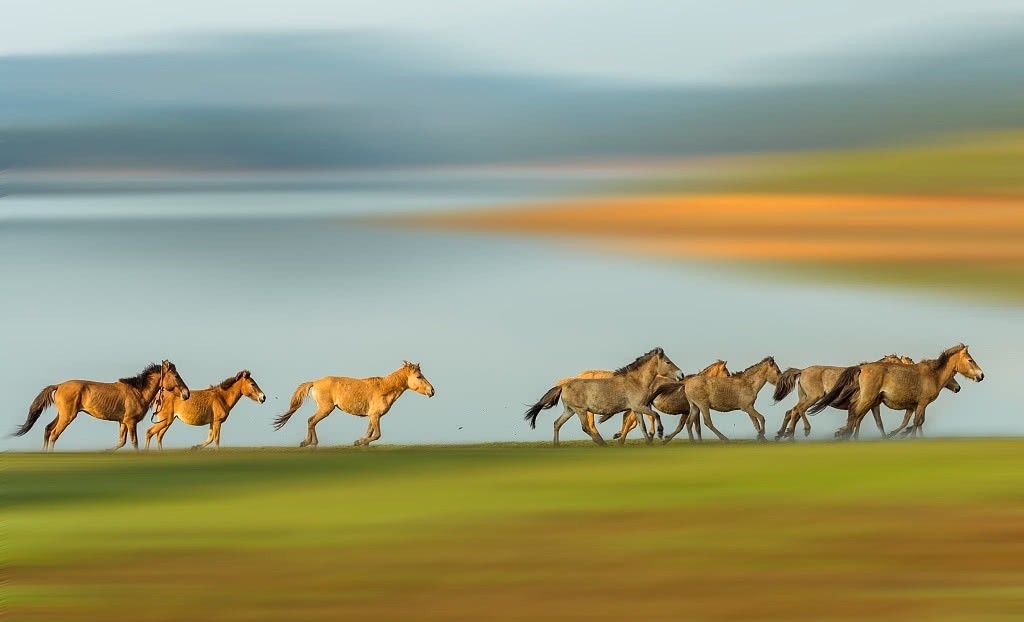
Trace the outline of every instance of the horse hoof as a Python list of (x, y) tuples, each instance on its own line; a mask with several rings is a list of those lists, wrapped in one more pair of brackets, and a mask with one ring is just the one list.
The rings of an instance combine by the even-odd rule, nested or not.
[(620, 439), (621, 435), (620, 433), (616, 433), (613, 435), (613, 439)]

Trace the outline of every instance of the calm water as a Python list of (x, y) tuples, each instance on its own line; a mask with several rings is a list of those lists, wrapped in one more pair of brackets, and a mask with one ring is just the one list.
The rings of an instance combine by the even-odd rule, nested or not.
[[(171, 358), (191, 388), (202, 388), (248, 367), (269, 397), (265, 405), (241, 401), (223, 430), (225, 445), (296, 445), (303, 436), (310, 403), (279, 433), (270, 428), (270, 418), (282, 411), (298, 383), (328, 375), (368, 376), (389, 373), (405, 359), (419, 361), (438, 392), (434, 399), (407, 393), (382, 421), (383, 443), (548, 440), (555, 411), (544, 411), (536, 431), (522, 423), (522, 410), (559, 378), (585, 368), (618, 366), (659, 344), (687, 371), (722, 357), (738, 370), (772, 353), (782, 367), (857, 362), (896, 350), (921, 358), (963, 340), (987, 373), (982, 385), (966, 382), (960, 395), (945, 394), (929, 409), (929, 435), (1021, 434), (1024, 424), (1015, 403), (1024, 366), (1024, 310), (929, 297), (762, 281), (700, 265), (606, 256), (555, 241), (412, 232), (354, 226), (339, 216), (344, 214), (502, 203), (533, 196), (530, 189), (505, 185), (491, 193), (477, 186), (429, 190), (236, 193), (5, 198), (0, 209), (1, 324), (0, 404), (8, 430), (23, 421), (29, 403), (43, 386), (71, 378), (111, 380), (138, 372), (147, 362)], [(80, 415), (57, 444), (64, 449), (109, 447), (116, 440), (117, 425)], [(348, 445), (365, 432), (364, 420), (336, 412), (318, 427), (321, 443)], [(729, 436), (751, 438), (753, 429), (744, 413), (717, 414), (718, 426)], [(207, 431), (177, 422), (165, 438), (169, 447), (189, 446), (204, 439)], [(5, 449), (37, 449), (51, 410), (25, 438), (4, 438)], [(758, 404), (773, 432), (795, 396), (774, 407), (767, 389)], [(831, 410), (812, 419), (817, 437), (829, 437), (843, 415)], [(887, 425), (894, 425), (901, 416), (887, 411)], [(565, 436), (584, 438), (574, 424)]]

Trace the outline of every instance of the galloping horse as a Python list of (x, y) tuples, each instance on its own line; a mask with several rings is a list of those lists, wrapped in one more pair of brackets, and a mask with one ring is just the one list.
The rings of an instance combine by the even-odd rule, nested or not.
[(148, 449), (152, 438), (156, 437), (158, 447), (162, 450), (162, 440), (175, 418), (181, 419), (186, 424), (195, 426), (210, 425), (210, 430), (206, 441), (191, 448), (201, 449), (213, 442), (219, 449), (221, 427), (228, 417), (231, 411), (243, 395), (260, 403), (265, 403), (266, 397), (248, 370), (242, 370), (235, 375), (226, 379), (217, 385), (212, 385), (207, 389), (192, 391), (189, 400), (183, 400), (175, 391), (165, 391), (154, 406), (153, 425), (146, 432), (145, 448)]
[(808, 412), (814, 414), (833, 404), (850, 402), (847, 423), (834, 434), (838, 438), (849, 438), (866, 413), (880, 403), (897, 410), (913, 409), (915, 416), (914, 424), (905, 430), (904, 434), (919, 433), (924, 423), (927, 406), (936, 399), (943, 388), (957, 372), (978, 383), (984, 379), (984, 372), (971, 356), (966, 345), (958, 344), (942, 352), (937, 359), (922, 361), (913, 365), (870, 363), (847, 368), (841, 375), (832, 389), (812, 406)]
[(80, 380), (72, 380), (59, 384), (45, 387), (31, 404), (25, 423), (17, 429), (13, 435), (22, 436), (30, 430), (44, 410), (52, 405), (56, 405), (58, 416), (44, 428), (43, 450), (51, 449), (61, 434), (80, 412), (85, 412), (99, 419), (120, 422), (119, 442), (113, 449), (117, 449), (125, 445), (128, 435), (134, 448), (138, 450), (137, 425), (161, 391), (177, 391), (183, 400), (189, 399), (189, 390), (171, 362), (164, 360), (161, 365), (151, 364), (136, 376), (109, 383)]
[[(684, 420), (689, 413), (689, 404), (685, 394), (685, 387), (675, 382), (676, 389), (660, 394), (650, 402), (657, 410), (663, 413), (673, 415), (681, 415)], [(695, 374), (688, 375), (683, 378), (683, 384), (687, 379), (697, 376), (725, 377), (730, 375), (726, 361), (719, 360)], [(637, 417), (630, 411), (624, 415), (621, 431), (613, 437), (619, 440), (620, 445), (625, 443), (626, 437), (631, 430), (637, 425)], [(660, 417), (658, 417), (658, 436), (663, 437), (663, 429), (661, 425)], [(601, 422), (606, 418), (602, 417)]]
[[(552, 387), (540, 400), (528, 409), (524, 418), (535, 429), (537, 416), (541, 410), (553, 407), (562, 399), (565, 411), (554, 423), (554, 445), (559, 445), (559, 429), (574, 413), (579, 417), (582, 429), (599, 445), (606, 444), (595, 426), (592, 430), (588, 425), (587, 412), (599, 415), (612, 415), (627, 411), (631, 411), (650, 417), (656, 415), (647, 404), (646, 397), (659, 376), (677, 379), (680, 370), (665, 354), (661, 348), (655, 348), (629, 364), (615, 371), (611, 377), (590, 379), (573, 379), (561, 386)], [(652, 442), (645, 426), (641, 426), (647, 444)]]
[[(614, 371), (610, 370), (602, 370), (593, 369), (583, 371), (575, 376), (561, 379), (556, 383), (555, 387), (560, 387), (573, 380), (578, 379), (598, 379), (609, 378), (614, 375)], [(656, 415), (648, 418), (650, 423), (649, 431), (651, 435), (655, 435), (655, 429), (657, 428), (659, 436), (663, 433), (663, 428), (659, 417)], [(637, 423), (635, 415), (632, 411), (627, 411), (623, 416), (623, 429), (626, 425), (627, 417), (630, 421), (629, 428), (631, 430)], [(586, 424), (593, 433), (597, 430), (593, 413), (588, 411), (586, 418)], [(598, 423), (603, 423), (603, 422), (615, 415), (603, 415)], [(664, 380), (671, 381), (671, 378), (664, 378)]]
[(317, 423), (329, 415), (336, 408), (355, 416), (368, 417), (369, 423), (365, 437), (354, 442), (355, 446), (366, 445), (380, 438), (380, 420), (407, 388), (432, 398), (435, 393), (434, 389), (423, 375), (419, 364), (403, 361), (403, 366), (386, 376), (361, 379), (342, 377), (325, 377), (318, 380), (300, 384), (292, 398), (289, 410), (275, 419), (273, 423), (275, 430), (280, 430), (302, 405), (307, 395), (311, 393), (318, 410), (309, 418), (307, 436), (299, 445), (316, 447), (318, 443), (315, 427)]
[[(794, 387), (798, 388), (798, 403), (786, 413), (775, 440), (794, 439), (797, 420), (803, 420), (805, 436), (809, 435), (811, 428), (807, 415), (807, 410), (833, 387), (845, 368), (841, 367), (816, 365), (802, 369), (790, 368), (782, 373), (773, 396), (776, 402), (780, 401), (790, 394)], [(889, 354), (875, 362), (881, 363), (890, 363), (915, 364), (912, 358), (895, 354)], [(886, 435), (878, 406), (872, 409), (876, 425), (882, 435)], [(955, 393), (959, 392), (961, 385), (952, 377), (945, 387)], [(902, 424), (897, 431), (906, 426), (913, 410), (907, 410)], [(842, 410), (848, 410), (850, 403), (836, 403), (833, 407)], [(854, 433), (855, 437), (859, 435), (859, 426)]]
[(665, 444), (669, 442), (682, 430), (685, 423), (692, 441), (691, 426), (696, 425), (697, 439), (701, 440), (701, 427), (697, 417), (701, 415), (705, 424), (723, 441), (730, 440), (713, 425), (710, 413), (711, 409), (721, 412), (741, 410), (747, 413), (757, 433), (758, 440), (765, 441), (765, 419), (754, 407), (757, 395), (767, 381), (776, 385), (781, 373), (773, 357), (770, 356), (744, 370), (726, 377), (695, 376), (681, 383), (664, 384), (651, 395), (651, 402), (662, 394), (678, 390), (681, 385), (689, 402), (689, 416), (681, 419), (676, 429), (664, 439)]

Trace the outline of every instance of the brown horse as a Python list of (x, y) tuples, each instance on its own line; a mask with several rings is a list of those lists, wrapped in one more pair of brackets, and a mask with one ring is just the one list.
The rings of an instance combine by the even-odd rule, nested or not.
[[(675, 389), (658, 395), (651, 403), (657, 411), (672, 415), (681, 415), (684, 419), (689, 413), (689, 406), (684, 387), (677, 384)], [(683, 382), (690, 378), (697, 376), (726, 377), (730, 375), (726, 361), (718, 360), (697, 373), (685, 376)], [(622, 430), (613, 437), (619, 440), (620, 445), (625, 443), (626, 437), (631, 430), (637, 425), (637, 418), (631, 410), (623, 416)], [(659, 416), (658, 421), (658, 436), (663, 437), (663, 430)], [(606, 419), (602, 416), (601, 423)]]
[(435, 395), (434, 389), (421, 372), (420, 365), (404, 361), (401, 367), (387, 376), (359, 379), (343, 377), (326, 377), (299, 385), (292, 398), (289, 410), (275, 419), (273, 425), (278, 431), (302, 405), (307, 395), (311, 393), (318, 410), (309, 418), (307, 436), (299, 445), (316, 447), (318, 443), (315, 427), (317, 423), (329, 415), (336, 408), (355, 416), (368, 417), (369, 423), (365, 437), (354, 442), (356, 446), (368, 444), (380, 438), (380, 420), (407, 388), (430, 397)]
[(191, 448), (200, 450), (212, 442), (219, 449), (221, 428), (233, 408), (243, 396), (263, 404), (267, 398), (248, 370), (242, 370), (235, 375), (226, 379), (217, 385), (212, 385), (207, 389), (192, 391), (189, 400), (183, 400), (177, 392), (165, 391), (154, 406), (154, 424), (146, 432), (145, 448), (148, 449), (152, 438), (156, 437), (158, 447), (162, 449), (162, 439), (176, 417), (189, 425), (195, 426), (210, 425), (210, 430), (206, 441)]
[[(710, 414), (711, 409), (721, 412), (741, 410), (747, 413), (757, 433), (758, 440), (765, 441), (765, 418), (753, 407), (758, 394), (766, 382), (776, 385), (781, 373), (773, 357), (768, 356), (761, 361), (740, 372), (724, 377), (695, 376), (681, 384), (689, 403), (689, 416), (681, 419), (676, 429), (664, 439), (665, 444), (669, 442), (682, 430), (685, 423), (692, 441), (691, 426), (696, 426), (697, 440), (701, 440), (701, 427), (697, 417), (701, 415), (705, 424), (723, 441), (730, 440), (714, 426)], [(680, 382), (664, 385), (652, 393), (651, 400), (657, 399), (660, 394), (678, 390)]]
[(880, 403), (897, 410), (913, 409), (915, 417), (914, 425), (905, 430), (904, 434), (919, 432), (924, 423), (926, 410), (953, 376), (958, 373), (976, 382), (982, 381), (984, 377), (983, 371), (970, 354), (967, 345), (959, 344), (942, 352), (937, 359), (922, 361), (913, 365), (878, 363), (868, 363), (848, 368), (841, 374), (834, 387), (812, 406), (808, 412), (814, 414), (833, 404), (850, 401), (847, 423), (835, 433), (837, 438), (849, 438), (866, 413)]
[[(841, 367), (815, 365), (802, 369), (790, 368), (783, 372), (773, 396), (776, 402), (780, 401), (790, 394), (794, 388), (798, 388), (798, 403), (786, 413), (775, 440), (794, 439), (797, 420), (803, 420), (805, 436), (809, 435), (811, 428), (806, 410), (832, 388), (845, 368)], [(912, 358), (895, 354), (889, 354), (875, 362), (890, 363), (915, 364)], [(881, 434), (886, 435), (878, 406), (872, 409), (875, 422)], [(960, 391), (960, 386), (954, 378), (944, 387), (955, 393)], [(905, 415), (904, 422), (896, 431), (905, 427), (913, 411), (909, 409)], [(848, 411), (849, 403), (838, 403), (832, 407)], [(859, 436), (859, 425), (853, 436)]]
[[(650, 416), (654, 415), (646, 399), (659, 376), (677, 378), (680, 370), (665, 354), (661, 348), (656, 348), (637, 358), (634, 362), (616, 370), (610, 378), (574, 379), (563, 385), (553, 387), (526, 411), (525, 418), (534, 429), (537, 417), (541, 410), (553, 407), (561, 400), (564, 406), (563, 414), (554, 422), (554, 445), (559, 445), (559, 429), (574, 414), (579, 417), (582, 429), (599, 445), (606, 444), (596, 427), (592, 429), (587, 425), (587, 412), (602, 415), (612, 415), (631, 410), (640, 414)], [(647, 444), (652, 442), (645, 426), (641, 426)]]
[(171, 362), (164, 360), (161, 365), (151, 364), (136, 376), (109, 383), (80, 380), (70, 380), (60, 384), (45, 387), (31, 404), (26, 421), (13, 435), (22, 436), (29, 431), (46, 408), (55, 404), (58, 416), (44, 428), (43, 450), (51, 449), (61, 434), (81, 411), (102, 420), (117, 421), (120, 427), (119, 442), (113, 449), (124, 446), (129, 435), (134, 448), (138, 450), (137, 425), (162, 390), (178, 392), (186, 401), (189, 397), (189, 390)]

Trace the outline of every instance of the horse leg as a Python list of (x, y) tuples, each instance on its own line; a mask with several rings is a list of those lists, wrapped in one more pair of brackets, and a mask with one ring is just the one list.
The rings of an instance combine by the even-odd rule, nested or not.
[(592, 440), (597, 444), (604, 447), (607, 443), (596, 429), (592, 431), (587, 429), (586, 410), (580, 410), (575, 412), (580, 419), (582, 428), (584, 432), (591, 436)]
[[(663, 438), (663, 444), (666, 444), (672, 441), (673, 438), (681, 432), (683, 428), (686, 424), (688, 419), (686, 415), (682, 415), (675, 429), (669, 434)], [(692, 432), (691, 434), (691, 441), (692, 439)]]
[(58, 412), (58, 416), (56, 424), (51, 431), (49, 438), (49, 447), (52, 451), (56, 441), (66, 428), (77, 416), (77, 411), (73, 411), (65, 410), (65, 412)]
[(559, 446), (559, 430), (574, 414), (571, 408), (567, 405), (563, 404), (564, 409), (562, 415), (553, 422), (553, 430), (554, 434), (553, 441), (553, 446)]
[(171, 416), (173, 417), (169, 417), (166, 423), (162, 429), (158, 431), (157, 438), (157, 442), (159, 449), (163, 450), (162, 444), (162, 440), (171, 426), (176, 417)]
[(751, 405), (748, 410), (745, 411), (751, 420), (757, 434), (757, 440), (762, 442), (766, 441), (765, 434), (765, 418)]
[(379, 423), (379, 415), (368, 415), (368, 426), (366, 435), (362, 438), (355, 441), (354, 446), (368, 446), (371, 442), (380, 438)]
[(923, 433), (921, 429), (925, 421), (925, 416), (926, 406), (921, 405), (915, 410), (914, 424), (902, 432), (904, 436), (910, 435), (923, 437)]
[(656, 413), (654, 417), (655, 422), (656, 420), (657, 436), (660, 440), (664, 435), (664, 427), (661, 419), (660, 414)]
[(335, 405), (331, 403), (321, 406), (318, 402), (318, 410), (308, 419), (307, 430), (307, 436), (305, 440), (300, 443), (300, 447), (310, 446), (315, 447), (319, 444), (315, 429), (316, 424), (333, 412)]
[(701, 409), (702, 418), (705, 425), (714, 432), (721, 441), (729, 441), (728, 437), (721, 433), (713, 424), (710, 412), (711, 412), (709, 406), (705, 405)]
[(138, 452), (138, 434), (137, 429), (139, 420), (134, 420), (126, 424), (130, 440), (134, 450)]
[(214, 420), (212, 428), (213, 440), (215, 449), (219, 450), (220, 446), (221, 427), (223, 422), (223, 419), (218, 418)]
[(888, 433), (887, 436), (888, 438), (892, 438), (907, 427), (913, 414), (913, 409), (907, 409), (904, 414), (904, 417), (900, 425)]
[(652, 419), (655, 413), (644, 405), (643, 407), (635, 408), (634, 412), (638, 422), (638, 426), (641, 430), (643, 434), (645, 443), (648, 445), (652, 444), (653, 440), (653, 424), (652, 427), (652, 433), (648, 433), (647, 427), (644, 421), (642, 420), (641, 415), (644, 415)]
[(873, 418), (882, 438), (887, 438), (887, 434), (886, 434), (883, 421), (880, 412), (880, 406), (876, 406), (872, 410)]
[(778, 441), (788, 436), (787, 431), (788, 427), (794, 412), (796, 410), (794, 406), (794, 408), (787, 411), (784, 416), (781, 427), (780, 427), (775, 436), (774, 440)]
[(162, 438), (163, 434), (173, 419), (173, 416), (168, 419), (161, 419), (147, 429), (144, 449), (149, 450), (151, 439), (155, 436), (157, 440), (158, 448), (162, 449)]
[(58, 418), (54, 418), (44, 429), (43, 441), (43, 451), (47, 451), (50, 436), (52, 432), (58, 421)]
[(211, 423), (208, 433), (207, 439), (203, 442), (199, 444), (193, 446), (189, 449), (193, 451), (200, 450), (208, 446), (213, 440), (214, 436), (213, 423)]
[(590, 431), (596, 431), (597, 429), (595, 421), (594, 415), (589, 409), (586, 413), (586, 423)]
[(122, 421), (119, 424), (119, 440), (117, 445), (110, 449), (110, 451), (115, 451), (124, 446), (127, 442), (128, 428), (127, 424)]
[(692, 443), (694, 440), (694, 436), (692, 431), (695, 430), (697, 442), (702, 442), (702, 431), (700, 419), (700, 408), (693, 402), (688, 402), (689, 410), (689, 414), (687, 417), (687, 429), (690, 440)]
[(636, 425), (636, 419), (635, 414), (631, 409), (623, 414), (622, 424), (619, 432), (613, 436), (614, 439), (618, 439), (620, 445), (624, 445), (628, 434)]

